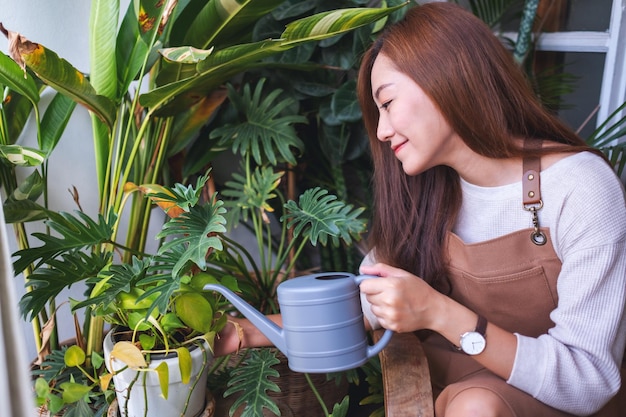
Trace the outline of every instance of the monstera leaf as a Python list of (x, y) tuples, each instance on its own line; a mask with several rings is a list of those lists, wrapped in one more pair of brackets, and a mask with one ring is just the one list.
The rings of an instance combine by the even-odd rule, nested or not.
[(228, 85), (230, 101), (242, 117), (234, 123), (218, 127), (211, 132), (210, 138), (220, 138), (219, 145), (231, 143), (233, 152), (243, 155), (251, 154), (258, 165), (266, 161), (273, 165), (278, 164), (277, 152), (282, 159), (293, 165), (297, 164), (292, 147), (301, 152), (304, 150), (304, 143), (298, 138), (294, 125), (298, 123), (306, 123), (307, 119), (303, 116), (294, 114), (281, 115), (287, 108), (295, 103), (295, 99), (289, 98), (277, 100), (282, 93), (282, 89), (275, 89), (262, 99), (263, 86), (265, 81), (263, 78), (256, 86), (253, 94), (248, 83), (244, 86), (242, 95), (237, 94), (232, 85)]

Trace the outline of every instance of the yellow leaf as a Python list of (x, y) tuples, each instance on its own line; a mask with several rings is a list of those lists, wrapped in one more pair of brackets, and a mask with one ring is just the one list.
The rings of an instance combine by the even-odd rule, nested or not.
[[(156, 204), (163, 209), (166, 214), (172, 218), (178, 217), (184, 210), (178, 206), (175, 202), (175, 195), (171, 191), (164, 187), (160, 185), (156, 184), (141, 184), (138, 188), (141, 192), (147, 196)], [(155, 197), (156, 193), (165, 194), (172, 197), (172, 199), (167, 199), (160, 197)]]
[(115, 344), (111, 352), (111, 358), (120, 360), (131, 368), (134, 369), (142, 368), (146, 368), (147, 364), (144, 357), (139, 348), (130, 342), (126, 341), (120, 341)]
[(102, 375), (99, 377), (101, 389), (102, 391), (106, 391), (107, 390), (113, 375), (108, 373), (103, 375)]
[(169, 370), (168, 366), (166, 362), (162, 362), (154, 369), (157, 373), (163, 397), (166, 399), (168, 398), (169, 380)]
[(179, 367), (181, 375), (181, 382), (184, 384), (188, 384), (190, 380), (191, 376), (192, 368), (192, 361), (191, 356), (189, 350), (185, 347), (180, 347), (176, 349), (178, 355), (179, 363)]

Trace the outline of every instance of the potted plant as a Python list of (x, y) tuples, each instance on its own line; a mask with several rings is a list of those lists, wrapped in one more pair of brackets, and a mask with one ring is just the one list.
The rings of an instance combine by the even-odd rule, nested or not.
[[(297, 137), (296, 125), (307, 120), (296, 114), (291, 96), (282, 96), (282, 89), (266, 89), (263, 77), (253, 86), (247, 83), (238, 91), (232, 85), (228, 85), (229, 104), (234, 108), (227, 112), (230, 120), (222, 120), (221, 126), (210, 133), (220, 146), (230, 146), (240, 157), (240, 168), (221, 187), (220, 193), (224, 197), (229, 225), (249, 228), (254, 236), (254, 244), (251, 249), (225, 235), (223, 250), (214, 252), (208, 260), (207, 274), (219, 278), (236, 277), (241, 297), (264, 314), (278, 313), (277, 286), (290, 277), (304, 273), (298, 263), (307, 247), (336, 246), (341, 242), (348, 244), (360, 239), (365, 230), (365, 221), (360, 217), (364, 208), (354, 208), (321, 187), (312, 187), (289, 197), (283, 181), (290, 166), (296, 165), (296, 155), (303, 150), (304, 143)], [(318, 394), (321, 386), (330, 394), (333, 402), (344, 400), (342, 407), (347, 408), (347, 385), (343, 391), (332, 381), (327, 382), (325, 375), (307, 376), (289, 371), (285, 357), (274, 349), (254, 349), (253, 353), (245, 352), (230, 363), (232, 378), (226, 393), (243, 392), (243, 396), (232, 405), (231, 414), (244, 403), (243, 413), (261, 414), (265, 406), (278, 415), (281, 405), (297, 414), (309, 411), (311, 403), (317, 407), (318, 400), (311, 392), (310, 401), (304, 396), (295, 397), (295, 402), (288, 403), (290, 388), (297, 384), (305, 392), (307, 384)], [(280, 363), (280, 394), (267, 392), (254, 387), (258, 380), (266, 380), (270, 374), (266, 365), (268, 361)], [(326, 399), (321, 399), (319, 406), (328, 415)]]
[[(67, 367), (82, 374), (79, 382), (73, 372), (53, 389), (42, 376), (36, 382), (39, 400), (47, 402), (54, 413), (65, 405), (81, 401), (85, 395), (110, 394), (109, 383), (113, 380), (122, 416), (135, 417), (156, 409), (168, 415), (196, 416), (205, 406), (205, 390), (213, 339), (225, 322), (224, 303), (212, 295), (198, 292), (206, 280), (193, 274), (203, 266), (208, 252), (221, 249), (221, 239), (216, 236), (224, 231), (223, 206), (215, 197), (201, 202), (201, 193), (209, 176), (202, 176), (194, 188), (176, 184), (172, 189), (154, 185), (127, 185), (125, 193), (142, 192), (167, 210), (170, 217), (156, 237), (166, 239), (154, 255), (143, 254), (141, 259), (135, 256), (129, 262), (113, 263), (114, 252), (90, 253), (92, 247), (110, 245), (118, 250), (127, 250), (114, 241), (116, 218), (100, 218), (97, 223), (81, 213), (50, 213), (49, 226), (58, 236), (42, 235), (42, 245), (17, 252), (16, 266), (46, 261), (57, 273), (46, 274), (36, 269), (29, 280), (33, 290), (23, 300), (24, 308), (35, 313), (41, 308), (51, 286), (64, 285), (58, 262), (68, 262), (67, 254), (60, 260), (42, 259), (42, 254), (66, 252), (68, 245), (81, 254), (84, 264), (73, 265), (79, 269), (96, 258), (102, 266), (93, 290), (85, 300), (73, 300), (74, 308), (90, 307), (94, 317), (100, 317), (114, 326), (105, 338), (104, 357), (92, 354), (90, 364), (83, 349), (75, 344), (63, 352), (63, 363)], [(220, 282), (235, 289), (226, 279)]]
[[(118, 25), (119, 12), (117, 0), (93, 0), (90, 28), (92, 39), (91, 57), (92, 67), (87, 77), (52, 51), (5, 29), (11, 41), (12, 55), (25, 71), (4, 59), (0, 62), (1, 83), (6, 86), (15, 102), (27, 103), (14, 112), (8, 105), (1, 108), (21, 116), (37, 108), (40, 85), (48, 85), (62, 94), (63, 115), (71, 114), (75, 102), (85, 106), (92, 114), (95, 164), (98, 182), (99, 212), (94, 215), (59, 213), (50, 210), (40, 199), (47, 191), (47, 163), (62, 130), (64, 117), (49, 122), (55, 129), (49, 141), (39, 140), (39, 149), (14, 146), (19, 128), (3, 136), (3, 160), (13, 165), (20, 157), (36, 167), (29, 181), (17, 185), (12, 165), (7, 174), (12, 178), (2, 184), (8, 197), (5, 207), (16, 225), (35, 219), (45, 219), (52, 232), (38, 235), (45, 243), (54, 239), (55, 227), (74, 229), (84, 226), (91, 231), (106, 232), (104, 241), (88, 242), (89, 235), (68, 234), (63, 247), (48, 253), (46, 245), (33, 248), (24, 233), (19, 241), (22, 250), (14, 266), (17, 274), (23, 273), (30, 289), (22, 301), (23, 312), (31, 318), (42, 317), (40, 328), (54, 314), (57, 297), (64, 288), (80, 283), (87, 284), (87, 298), (73, 306), (85, 306), (85, 323), (78, 325), (77, 345), (85, 351), (86, 365), (98, 365), (107, 315), (97, 313), (92, 302), (105, 284), (107, 273), (115, 265), (132, 264), (134, 255), (141, 262), (145, 255), (150, 204), (125, 190), (129, 183), (142, 184), (164, 183), (181, 173), (166, 170), (168, 158), (186, 149), (200, 128), (223, 103), (226, 96), (221, 86), (238, 74), (267, 64), (264, 59), (307, 42), (316, 41), (375, 22), (389, 14), (393, 9), (343, 9), (317, 14), (290, 24), (279, 39), (248, 43), (253, 23), (280, 5), (283, 1), (251, 0), (239, 3), (235, 8), (222, 7), (222, 1), (160, 2), (132, 0)], [(41, 129), (45, 122), (35, 110), (35, 121), (42, 139), (49, 135)], [(47, 329), (36, 333), (42, 347), (49, 342)], [(45, 372), (55, 380), (53, 371), (63, 367), (47, 362)], [(122, 230), (120, 220), (125, 209), (129, 216), (128, 229)], [(52, 361), (64, 357), (58, 346), (52, 346)], [(85, 395), (73, 405), (86, 403), (90, 396)], [(315, 24), (323, 20), (332, 24), (321, 26)], [(80, 194), (74, 193), (74, 200), (80, 204)], [(120, 245), (125, 248), (116, 258)], [(78, 247), (89, 247), (85, 253)]]

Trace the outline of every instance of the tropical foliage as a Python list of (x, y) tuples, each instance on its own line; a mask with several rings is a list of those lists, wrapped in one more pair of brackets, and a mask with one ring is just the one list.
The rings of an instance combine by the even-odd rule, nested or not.
[[(40, 331), (55, 313), (56, 296), (61, 289), (83, 282), (87, 287), (86, 299), (73, 302), (72, 309), (86, 308), (85, 321), (76, 338), (89, 363), (97, 364), (105, 320), (138, 328), (147, 324), (138, 317), (151, 311), (164, 315), (176, 309), (174, 299), (184, 296), (186, 286), (191, 284), (188, 266), (195, 263), (194, 271), (207, 268), (204, 258), (219, 249), (213, 235), (220, 232), (221, 223), (206, 222), (221, 213), (222, 207), (214, 206), (210, 197), (200, 206), (185, 200), (205, 187), (199, 184), (192, 192), (181, 185), (205, 171), (210, 159), (188, 171), (170, 169), (167, 161), (177, 155), (184, 157), (203, 125), (213, 118), (227, 98), (225, 83), (268, 64), (267, 59), (304, 44), (330, 38), (373, 23), (394, 12), (393, 8), (365, 8), (356, 0), (351, 8), (325, 10), (288, 23), (278, 38), (253, 41), (252, 32), (256, 22), (283, 4), (282, 0), (201, 1), (197, 0), (158, 2), (146, 0), (132, 0), (120, 19), (119, 0), (92, 0), (89, 53), (91, 68), (87, 76), (49, 49), (5, 28), (14, 62), (2, 54), (0, 61), (0, 83), (4, 91), (1, 115), (2, 186), (7, 197), (5, 211), (18, 232), (20, 249), (15, 266), (16, 274), (23, 274), (30, 289), (22, 301), (23, 312), (35, 321), (37, 345), (44, 357), (47, 348), (58, 350), (53, 332)], [(89, 110), (92, 118), (95, 163), (100, 209), (94, 217), (81, 212), (78, 193), (74, 192), (78, 213), (54, 212), (47, 207), (47, 192), (49, 159), (77, 102)], [(151, 205), (142, 193), (181, 208), (180, 219), (171, 219), (158, 237), (165, 242), (153, 259), (145, 252)], [(17, 140), (31, 111), (37, 128), (38, 148), (18, 147)], [(43, 244), (33, 248), (22, 226), (25, 222), (45, 219), (49, 232), (35, 235)], [(39, 100), (46, 85), (59, 93), (42, 117), (39, 113)], [(202, 234), (169, 240), (185, 227), (182, 218)], [(24, 164), (32, 172), (22, 184), (17, 181), (16, 168)], [(147, 311), (130, 311), (128, 297), (143, 306), (149, 304)], [(209, 159), (228, 148), (204, 149)], [(182, 184), (166, 190), (154, 184), (173, 183), (175, 179)], [(120, 220), (123, 212), (129, 213), (128, 228), (124, 229)], [(269, 139), (281, 149), (280, 137)]]

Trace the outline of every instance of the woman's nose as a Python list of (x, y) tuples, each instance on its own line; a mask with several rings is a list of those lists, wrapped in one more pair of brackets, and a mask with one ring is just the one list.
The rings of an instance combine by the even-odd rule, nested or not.
[(377, 129), (377, 136), (378, 140), (383, 142), (388, 141), (392, 137), (394, 132), (390, 124), (386, 121), (384, 117), (379, 117), (379, 119)]

